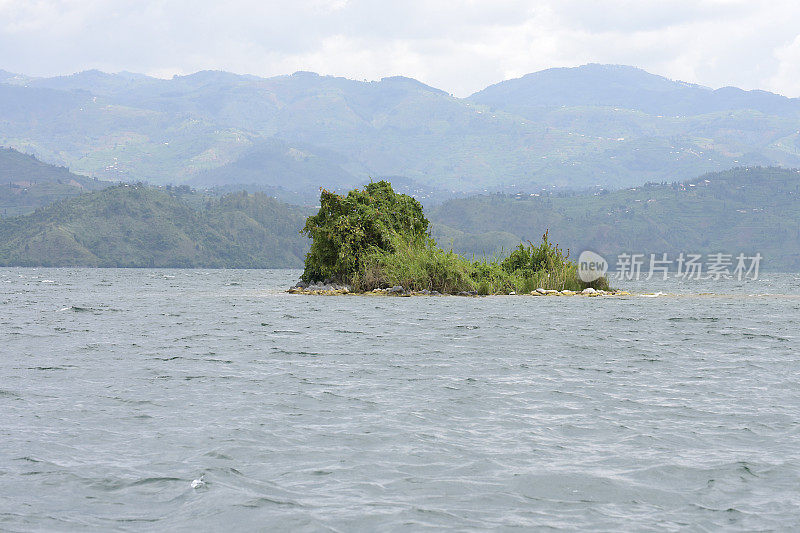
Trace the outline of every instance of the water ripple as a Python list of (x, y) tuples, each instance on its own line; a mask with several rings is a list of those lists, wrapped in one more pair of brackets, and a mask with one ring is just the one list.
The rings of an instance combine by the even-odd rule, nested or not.
[[(796, 530), (800, 491), (800, 361), (795, 344), (799, 312), (793, 275), (770, 275), (769, 282), (688, 288), (673, 282), (647, 288), (650, 292), (683, 293), (682, 297), (612, 299), (295, 297), (281, 292), (298, 278), (297, 271), (0, 269), (3, 316), (0, 323), (0, 480), (0, 524), (8, 530), (301, 530), (316, 531), (460, 529), (676, 530)], [(691, 292), (725, 292), (725, 298), (692, 297)], [(189, 484), (201, 475), (206, 483), (198, 490)]]

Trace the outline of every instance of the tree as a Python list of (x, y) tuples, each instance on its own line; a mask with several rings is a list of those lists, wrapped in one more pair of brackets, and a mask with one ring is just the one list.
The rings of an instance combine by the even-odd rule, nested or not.
[(344, 196), (322, 189), (320, 197), (321, 207), (316, 215), (310, 216), (301, 232), (313, 240), (310, 250), (306, 256), (302, 279), (307, 282), (331, 280), (345, 283), (358, 270), (360, 258), (373, 248), (388, 252), (394, 252), (394, 244), (398, 238), (410, 242), (427, 238), (428, 222), (423, 213), (422, 205), (415, 199), (407, 195), (395, 193), (387, 181), (369, 183), (363, 190), (355, 189)]

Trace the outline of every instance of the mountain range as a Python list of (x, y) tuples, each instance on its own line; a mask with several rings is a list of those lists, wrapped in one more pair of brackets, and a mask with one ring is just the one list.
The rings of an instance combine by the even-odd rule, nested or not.
[(312, 202), (320, 186), (341, 190), (381, 177), (394, 176), (423, 202), (476, 192), (539, 190), (550, 188), (629, 187), (651, 181), (683, 181), (711, 171), (749, 165), (800, 166), (800, 100), (765, 92), (728, 88), (714, 89), (671, 80), (632, 67), (594, 64), (573, 68), (550, 69), (493, 85), (464, 99), (409, 78), (394, 77), (368, 82), (304, 72), (269, 78), (210, 71), (165, 80), (138, 74), (88, 71), (68, 76), (39, 78), (0, 71), (0, 143), (76, 172), (101, 179), (226, 188), (242, 186), (303, 204)]

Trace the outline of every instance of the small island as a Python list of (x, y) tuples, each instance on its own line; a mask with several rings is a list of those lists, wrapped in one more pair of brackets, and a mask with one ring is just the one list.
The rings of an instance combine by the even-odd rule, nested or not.
[(287, 292), (297, 294), (370, 294), (400, 296), (423, 295), (457, 295), (466, 296), (511, 295), (558, 296), (575, 295), (596, 296), (629, 294), (623, 291), (612, 290), (605, 276), (587, 284), (580, 279), (577, 266), (545, 233), (540, 244), (521, 244), (504, 259), (470, 260), (453, 252), (440, 249), (430, 235), (429, 225), (419, 201), (407, 195), (396, 193), (387, 181), (370, 182), (363, 190), (356, 189), (343, 196), (326, 190), (321, 191), (319, 212), (308, 218), (301, 232), (313, 240), (305, 259), (305, 268), (300, 282)]

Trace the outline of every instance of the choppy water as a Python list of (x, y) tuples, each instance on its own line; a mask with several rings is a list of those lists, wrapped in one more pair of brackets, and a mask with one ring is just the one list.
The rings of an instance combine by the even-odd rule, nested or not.
[[(318, 531), (527, 528), (625, 530), (788, 530), (800, 528), (800, 367), (797, 330), (800, 302), (797, 275), (771, 275), (752, 283), (651, 282), (650, 290), (732, 293), (736, 296), (609, 299), (505, 297), (481, 298), (309, 297), (282, 293), (298, 272), (266, 271), (0, 269), (0, 530), (219, 530), (284, 529)], [(190, 487), (202, 474), (206, 485)]]

